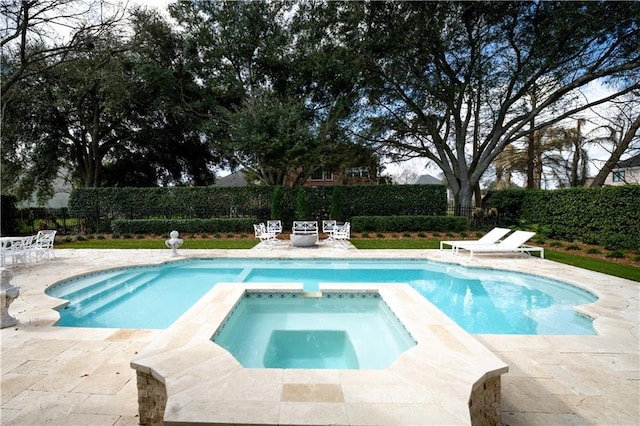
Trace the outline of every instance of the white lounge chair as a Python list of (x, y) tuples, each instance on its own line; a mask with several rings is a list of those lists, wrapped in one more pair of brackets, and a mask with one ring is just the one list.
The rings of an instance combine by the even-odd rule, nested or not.
[(494, 228), (478, 240), (462, 240), (440, 241), (440, 250), (443, 250), (444, 246), (447, 245), (451, 246), (452, 252), (457, 252), (457, 249), (460, 244), (471, 245), (482, 245), (493, 244), (497, 243), (500, 239), (510, 232), (510, 229), (506, 228), (501, 228), (498, 227)]
[(540, 252), (540, 257), (544, 259), (544, 250), (542, 247), (538, 247), (524, 244), (534, 236), (536, 232), (520, 231), (516, 231), (498, 243), (494, 244), (481, 245), (475, 244), (459, 244), (457, 248), (468, 250), (470, 253), (470, 257), (473, 257), (474, 253), (526, 253), (530, 254), (535, 251)]

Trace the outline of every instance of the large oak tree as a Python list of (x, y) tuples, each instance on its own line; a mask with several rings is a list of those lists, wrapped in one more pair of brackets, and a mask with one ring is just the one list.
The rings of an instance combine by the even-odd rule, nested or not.
[[(532, 132), (549, 126), (588, 108), (610, 101), (639, 87), (640, 53), (640, 3), (634, 2), (352, 2), (344, 4), (342, 19), (328, 33), (341, 34), (341, 43), (357, 43), (359, 53), (365, 60), (363, 91), (367, 109), (360, 136), (388, 149), (391, 154), (428, 158), (442, 170), (455, 196), (457, 205), (463, 208), (471, 205), (474, 190), (492, 161), (508, 146)], [(606, 84), (610, 91), (601, 97), (585, 100), (579, 91), (593, 83)], [(529, 101), (533, 94), (536, 100), (534, 107)]]

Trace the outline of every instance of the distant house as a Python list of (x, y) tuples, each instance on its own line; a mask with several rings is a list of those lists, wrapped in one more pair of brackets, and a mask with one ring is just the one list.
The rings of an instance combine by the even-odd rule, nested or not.
[(449, 201), (454, 199), (451, 189), (447, 184), (447, 182), (428, 174), (424, 174), (417, 177), (411, 184), (418, 185), (447, 185), (447, 200)]
[(349, 185), (359, 184), (360, 185), (374, 185), (378, 183), (377, 176), (371, 174), (369, 167), (352, 167), (339, 171), (334, 171), (318, 169), (311, 174), (304, 184), (304, 186), (326, 186)]
[(604, 185), (616, 186), (630, 184), (640, 184), (640, 154), (619, 162), (605, 180)]
[(242, 187), (247, 186), (247, 181), (243, 170), (238, 170), (228, 175), (215, 180), (214, 186), (219, 187)]
[(412, 184), (421, 185), (441, 185), (445, 184), (443, 181), (433, 176), (426, 174), (419, 176), (416, 180), (412, 182)]
[[(307, 180), (303, 186), (315, 187), (313, 186), (330, 186), (354, 184), (377, 184), (376, 178), (370, 176), (367, 168), (351, 168), (341, 172), (334, 172), (320, 169), (315, 171)], [(223, 177), (217, 179), (214, 186), (221, 187), (243, 187), (248, 185), (244, 171), (241, 169)], [(285, 184), (290, 187), (292, 179)], [(258, 182), (253, 183), (258, 184)]]

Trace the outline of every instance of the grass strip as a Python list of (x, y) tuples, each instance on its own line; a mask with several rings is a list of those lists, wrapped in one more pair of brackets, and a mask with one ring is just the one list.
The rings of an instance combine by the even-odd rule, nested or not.
[[(165, 244), (164, 240), (125, 239), (117, 240), (105, 240), (91, 239), (93, 240), (77, 241), (68, 243), (60, 242), (56, 242), (55, 249), (63, 249), (67, 248), (72, 249), (161, 249), (168, 250)], [(259, 242), (256, 240), (185, 240), (180, 249), (249, 249), (255, 246)]]
[(379, 239), (351, 239), (350, 241), (357, 249), (439, 249), (439, 240), (417, 240)]
[(552, 260), (561, 263), (570, 265), (593, 271), (599, 272), (618, 277), (640, 282), (640, 268), (628, 265), (620, 264), (601, 259), (596, 259), (569, 253), (563, 251), (549, 250), (545, 250), (545, 259)]

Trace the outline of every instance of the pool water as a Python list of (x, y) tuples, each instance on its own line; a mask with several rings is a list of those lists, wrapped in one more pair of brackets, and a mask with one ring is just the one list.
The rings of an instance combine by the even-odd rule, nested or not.
[(399, 355), (417, 344), (377, 293), (347, 293), (325, 292), (322, 297), (302, 297), (297, 293), (247, 293), (211, 340), (228, 350), (245, 368), (380, 369), (387, 368)]
[(408, 283), (468, 332), (480, 334), (559, 335), (576, 335), (595, 334), (590, 319), (576, 313), (573, 307), (594, 302), (597, 298), (593, 294), (568, 284), (527, 274), (461, 266), (421, 260), (345, 260), (333, 259), (311, 260), (249, 259), (189, 259), (153, 266), (132, 267), (89, 274), (57, 283), (46, 290), (47, 295), (70, 301), (58, 309), (60, 314), (59, 326), (156, 329), (165, 329), (219, 282), (270, 283), (302, 283), (307, 291), (316, 291), (320, 283)]

